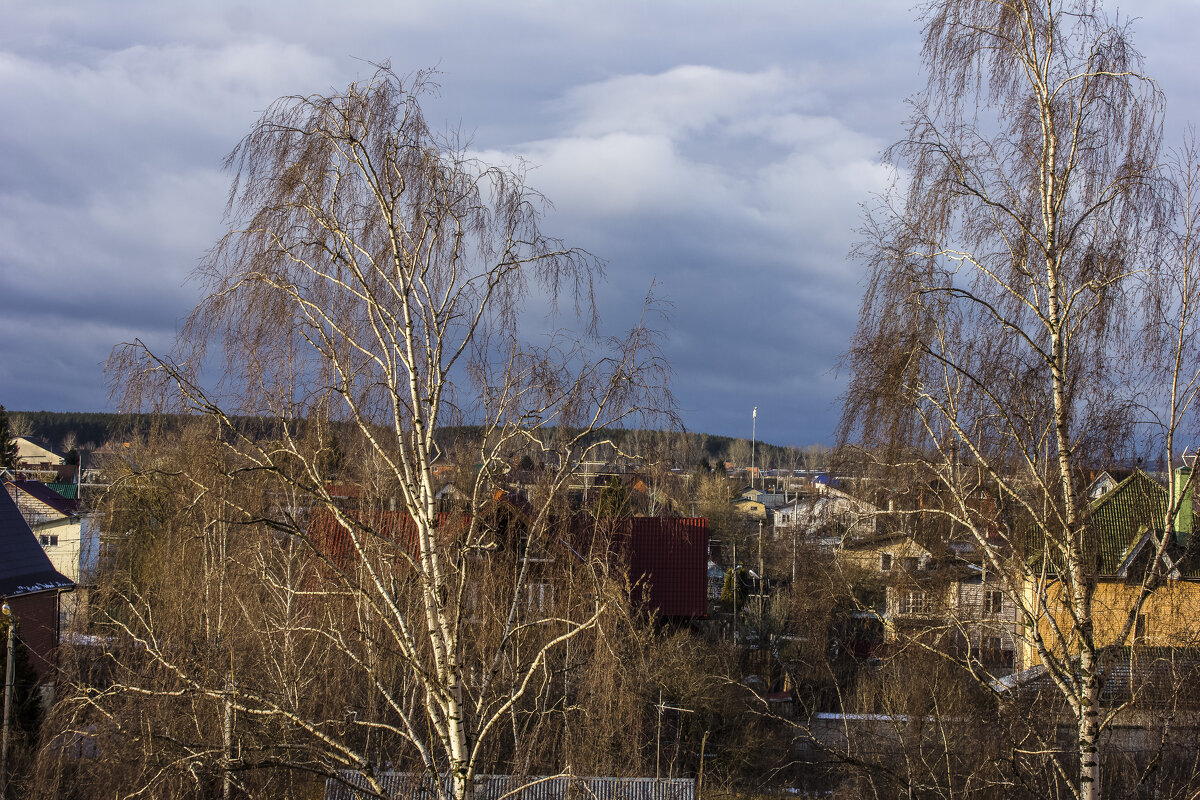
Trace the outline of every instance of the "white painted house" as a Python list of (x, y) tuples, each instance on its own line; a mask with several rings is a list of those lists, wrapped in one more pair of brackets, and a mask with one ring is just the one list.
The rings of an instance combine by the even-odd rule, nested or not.
[(820, 485), (815, 492), (803, 494), (794, 501), (773, 510), (773, 522), (776, 535), (792, 530), (804, 541), (838, 548), (847, 540), (870, 538), (876, 535), (879, 509), (871, 504), (860, 500), (832, 487)]
[[(96, 566), (99, 553), (99, 539), (96, 526), (90, 524), (81, 512), (79, 501), (65, 497), (41, 482), (30, 480), (13, 480), (5, 482), (5, 487), (56, 571), (81, 587), (87, 583)], [(63, 598), (61, 627), (64, 631), (70, 627), (80, 603), (86, 601), (86, 592), (81, 589)]]

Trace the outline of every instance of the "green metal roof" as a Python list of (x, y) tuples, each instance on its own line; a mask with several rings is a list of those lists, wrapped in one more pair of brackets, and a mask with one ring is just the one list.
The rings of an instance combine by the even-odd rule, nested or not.
[[(1094, 564), (1099, 576), (1117, 576), (1123, 563), (1147, 531), (1163, 531), (1169, 498), (1167, 489), (1139, 469), (1135, 471), (1110, 491), (1089, 505), (1088, 518), (1083, 536), (1083, 562), (1090, 569)], [(1041, 532), (1032, 531), (1026, 541), (1027, 565), (1038, 570), (1043, 556)], [(1200, 577), (1200, 566), (1190, 562), (1178, 565), (1182, 574), (1187, 577)], [(1058, 557), (1050, 548), (1051, 573), (1058, 569)], [(1178, 557), (1182, 548), (1171, 542), (1168, 547), (1171, 557)]]
[(1085, 559), (1098, 556), (1099, 574), (1114, 575), (1132, 548), (1147, 530), (1162, 530), (1168, 504), (1167, 490), (1140, 470), (1136, 470), (1108, 493), (1091, 503)]

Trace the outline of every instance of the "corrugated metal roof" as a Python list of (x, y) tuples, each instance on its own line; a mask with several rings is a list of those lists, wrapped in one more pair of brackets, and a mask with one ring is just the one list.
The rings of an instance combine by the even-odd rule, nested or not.
[(637, 517), (630, 520), (630, 584), (643, 587), (643, 601), (648, 609), (663, 617), (704, 617), (707, 613), (708, 524), (706, 518)]
[[(706, 518), (636, 517), (612, 521), (612, 527), (568, 525), (569, 530), (555, 539), (577, 557), (599, 558), (628, 570), (630, 584), (635, 587), (634, 598), (646, 609), (662, 617), (701, 618), (707, 615), (708, 523)], [(416, 555), (416, 525), (406, 509), (347, 511), (341, 512), (367, 536), (398, 544), (411, 555)], [(353, 548), (348, 530), (329, 509), (320, 508), (313, 511), (308, 530), (312, 546), (340, 568), (346, 568), (352, 559)], [(466, 529), (470, 522), (468, 514), (438, 514), (439, 534), (452, 538)], [(588, 528), (586, 537), (580, 532)]]
[(69, 500), (77, 499), (78, 489), (78, 485), (74, 483), (53, 482), (45, 484), (46, 486)]
[[(481, 775), (474, 779), (475, 800), (695, 800), (695, 780), (689, 778), (662, 780), (650, 778), (583, 777), (568, 776), (516, 777), (497, 775)], [(385, 772), (375, 776), (387, 800), (436, 800), (436, 787), (425, 773)], [(375, 796), (370, 791), (357, 791), (368, 788), (369, 783), (359, 772), (343, 771), (338, 778), (327, 779), (325, 800), (364, 800)], [(447, 775), (441, 779), (444, 792), (450, 796), (451, 780)]]
[(1139, 469), (1132, 474), (1092, 504), (1088, 528), (1090, 534), (1088, 543), (1099, 556), (1100, 574), (1115, 575), (1130, 548), (1147, 529), (1162, 529), (1167, 509), (1167, 491)]
[[(349, 510), (340, 512), (357, 527), (358, 534), (367, 539), (375, 538), (397, 544), (413, 557), (417, 554), (417, 530), (415, 521), (406, 509), (393, 510)], [(318, 508), (313, 511), (308, 527), (310, 542), (315, 549), (340, 567), (346, 567), (354, 550), (349, 529), (338, 520), (330, 509)], [(449, 538), (463, 531), (470, 520), (464, 516), (441, 513), (438, 517), (439, 532)]]
[(7, 597), (58, 589), (68, 589), (74, 586), (73, 582), (55, 570), (17, 506), (7, 491), (0, 491), (0, 596)]
[(9, 483), (13, 487), (64, 516), (77, 516), (79, 511), (79, 500), (69, 499), (42, 482), (31, 480), (16, 480)]
[(634, 590), (632, 599), (644, 609), (663, 617), (700, 618), (707, 615), (708, 522), (706, 518), (633, 517), (629, 518), (576, 519), (560, 534), (559, 541), (566, 550), (581, 560), (597, 560), (626, 572)]

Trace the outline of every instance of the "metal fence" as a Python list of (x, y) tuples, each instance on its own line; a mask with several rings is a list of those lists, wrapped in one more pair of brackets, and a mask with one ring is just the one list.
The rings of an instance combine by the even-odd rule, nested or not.
[[(695, 779), (672, 779), (558, 776), (533, 776), (519, 777), (495, 775), (476, 776), (474, 783), (474, 800), (695, 800)], [(438, 800), (439, 794), (432, 778), (424, 773), (400, 772), (381, 772), (374, 776), (386, 800)], [(337, 777), (326, 780), (325, 800), (366, 800), (377, 796), (364, 776), (355, 771), (344, 771)], [(443, 796), (452, 796), (450, 776), (441, 776)]]

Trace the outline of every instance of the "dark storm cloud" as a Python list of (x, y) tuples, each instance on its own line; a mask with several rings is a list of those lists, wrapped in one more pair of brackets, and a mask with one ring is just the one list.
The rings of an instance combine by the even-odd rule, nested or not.
[[(337, 90), (373, 69), (367, 61), (390, 59), (399, 72), (437, 65), (441, 92), (425, 102), (434, 123), (461, 128), (485, 158), (531, 162), (530, 182), (556, 204), (546, 228), (606, 259), (609, 276), (599, 295), (610, 332), (635, 322), (650, 284), (672, 304), (665, 342), (686, 424), (693, 430), (746, 436), (755, 404), (761, 440), (800, 444), (828, 440), (837, 418), (835, 364), (853, 328), (860, 292), (858, 268), (847, 260), (861, 201), (887, 184), (877, 153), (900, 134), (905, 99), (920, 87), (919, 33), (908, 2), (862, 4), (638, 2), (329, 3), (312, 1), (281, 3), (66, 2), (6, 7), (0, 38), (0, 105), (9, 110), (0, 135), (0, 401), (10, 408), (99, 409), (109, 404), (101, 364), (114, 343), (139, 337), (162, 349), (200, 294), (188, 275), (219, 234), (228, 180), (218, 165), (263, 109), (279, 95)], [(1186, 3), (1139, 3), (1138, 41), (1172, 100), (1173, 119), (1186, 120), (1197, 96), (1189, 78), (1196, 10)]]

